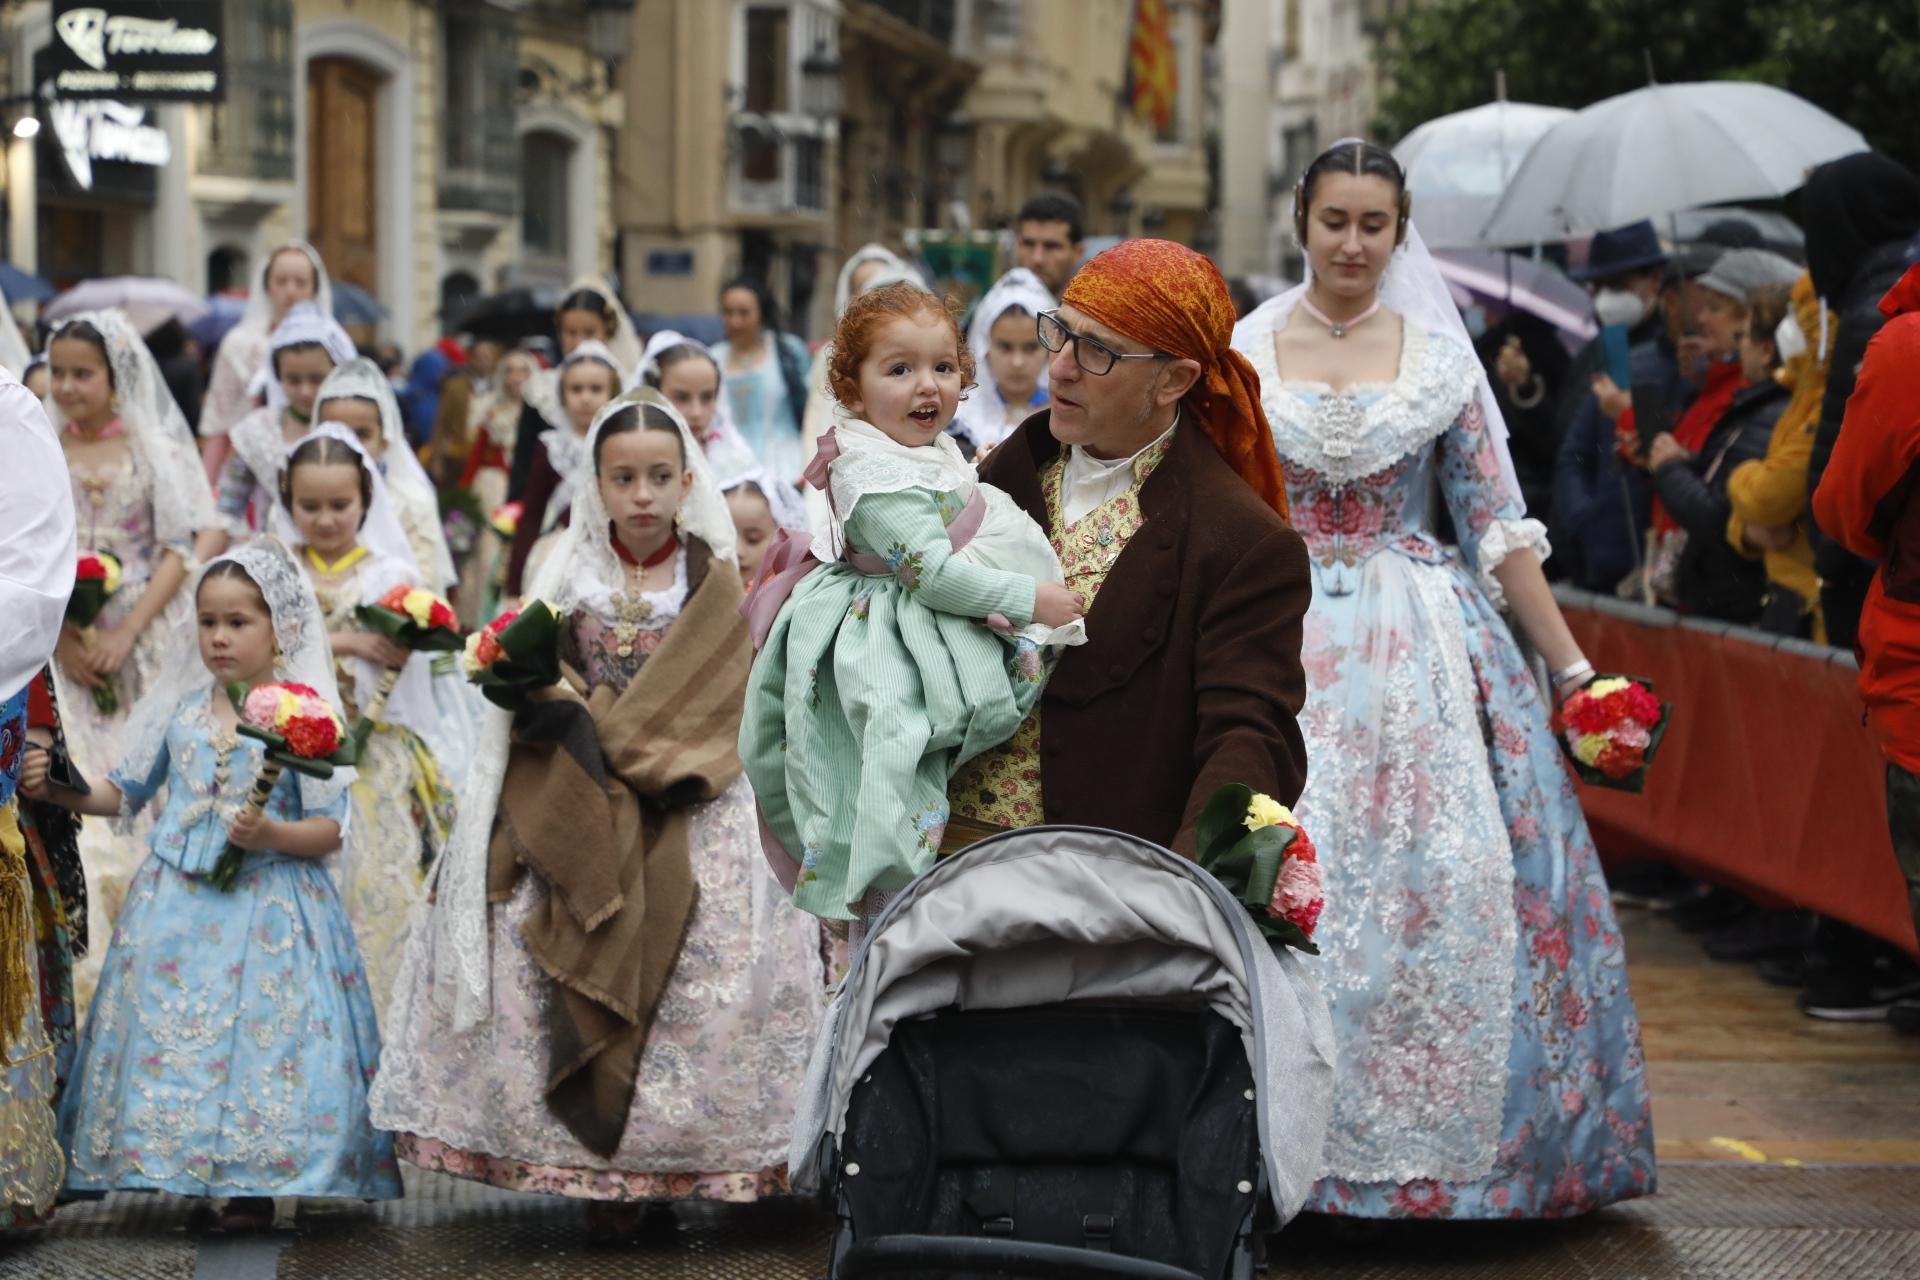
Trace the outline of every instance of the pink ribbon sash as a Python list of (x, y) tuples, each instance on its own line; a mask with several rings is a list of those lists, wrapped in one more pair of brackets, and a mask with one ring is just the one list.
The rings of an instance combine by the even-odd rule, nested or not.
[[(787, 599), (803, 578), (823, 563), (811, 553), (812, 537), (781, 528), (769, 548), (742, 605), (740, 614), (747, 619), (755, 652), (759, 652)], [(967, 505), (947, 530), (952, 551), (960, 551), (977, 535), (986, 514), (985, 498), (977, 486)], [(835, 431), (830, 428), (819, 437), (817, 453), (802, 473), (804, 481), (826, 492), (831, 503), (829, 467), (841, 452)], [(848, 549), (843, 553), (846, 564), (866, 576), (888, 576), (894, 571), (883, 557)]]

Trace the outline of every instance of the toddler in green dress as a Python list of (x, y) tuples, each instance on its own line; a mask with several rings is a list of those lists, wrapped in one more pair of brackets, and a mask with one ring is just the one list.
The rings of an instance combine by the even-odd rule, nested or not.
[[(950, 308), (925, 291), (903, 283), (864, 293), (847, 311), (836, 334), (830, 376), (840, 412), (808, 470), (808, 481), (827, 491), (832, 519), (812, 544), (823, 563), (798, 578), (773, 620), (750, 676), (740, 752), (761, 808), (763, 845), (797, 906), (827, 920), (871, 920), (891, 894), (932, 865), (948, 819), (947, 782), (964, 762), (1011, 737), (1040, 697), (1052, 652), (1085, 639), (1081, 602), (1063, 584), (1059, 561), (1045, 534), (1004, 492), (980, 483), (947, 431), (973, 370)], [(764, 579), (748, 609), (768, 610)]]

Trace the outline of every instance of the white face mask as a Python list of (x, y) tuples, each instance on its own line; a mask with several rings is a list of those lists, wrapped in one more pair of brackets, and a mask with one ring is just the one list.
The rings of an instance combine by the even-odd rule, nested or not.
[(1784, 363), (1808, 352), (1809, 346), (1806, 334), (1794, 314), (1787, 314), (1776, 329), (1774, 336), (1776, 346), (1780, 360)]
[(1648, 315), (1648, 303), (1638, 294), (1628, 290), (1602, 289), (1594, 295), (1594, 310), (1599, 323), (1604, 326), (1617, 325), (1630, 329), (1639, 325)]
[(1485, 308), (1475, 304), (1462, 310), (1462, 320), (1470, 336), (1476, 340), (1485, 335), (1489, 327), (1489, 319)]

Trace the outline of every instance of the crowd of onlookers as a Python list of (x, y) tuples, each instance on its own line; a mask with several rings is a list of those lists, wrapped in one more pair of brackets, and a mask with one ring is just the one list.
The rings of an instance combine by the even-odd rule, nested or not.
[[(1582, 589), (1861, 652), (1868, 701), (1913, 706), (1920, 679), (1876, 652), (1871, 620), (1889, 607), (1878, 598), (1861, 622), (1879, 560), (1855, 554), (1889, 542), (1887, 535), (1853, 536), (1813, 500), (1841, 437), (1871, 341), (1899, 308), (1882, 304), (1920, 257), (1920, 178), (1889, 157), (1865, 152), (1816, 169), (1797, 201), (1805, 249), (1766, 245), (1758, 222), (1729, 216), (1689, 243), (1673, 243), (1646, 221), (1599, 234), (1570, 274), (1590, 288), (1600, 335), (1572, 354), (1552, 326), (1518, 311), (1491, 325), (1478, 344), (1510, 428), (1512, 454), (1533, 515), (1549, 522), (1554, 550), (1548, 573)], [(1718, 958), (1755, 962), (1770, 981), (1802, 989), (1801, 1006), (1811, 1016), (1843, 1020), (1890, 1018), (1904, 1030), (1920, 1030), (1920, 974), (1901, 952), (1838, 923), (1793, 910), (1767, 910), (1664, 869), (1625, 868), (1614, 876), (1620, 898), (1668, 910)], [(1896, 846), (1920, 841), (1920, 786), (1890, 741), (1889, 810)], [(1904, 468), (1891, 461), (1862, 524), (1901, 522)], [(1625, 333), (1624, 351), (1610, 350), (1609, 328)], [(1920, 734), (1906, 756), (1920, 767)], [(1893, 366), (1901, 358), (1889, 347), (1879, 358)], [(1920, 446), (1914, 425), (1902, 437)]]

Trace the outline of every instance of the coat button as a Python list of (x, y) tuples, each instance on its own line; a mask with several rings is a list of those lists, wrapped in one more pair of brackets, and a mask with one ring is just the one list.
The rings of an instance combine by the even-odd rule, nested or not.
[(1126, 674), (1126, 669), (1124, 665), (1117, 663), (1110, 665), (1108, 672), (1110, 679), (1117, 681), (1123, 679)]
[(1142, 636), (1143, 643), (1150, 646), (1156, 643), (1158, 638), (1156, 630), (1150, 627), (1143, 631)]

